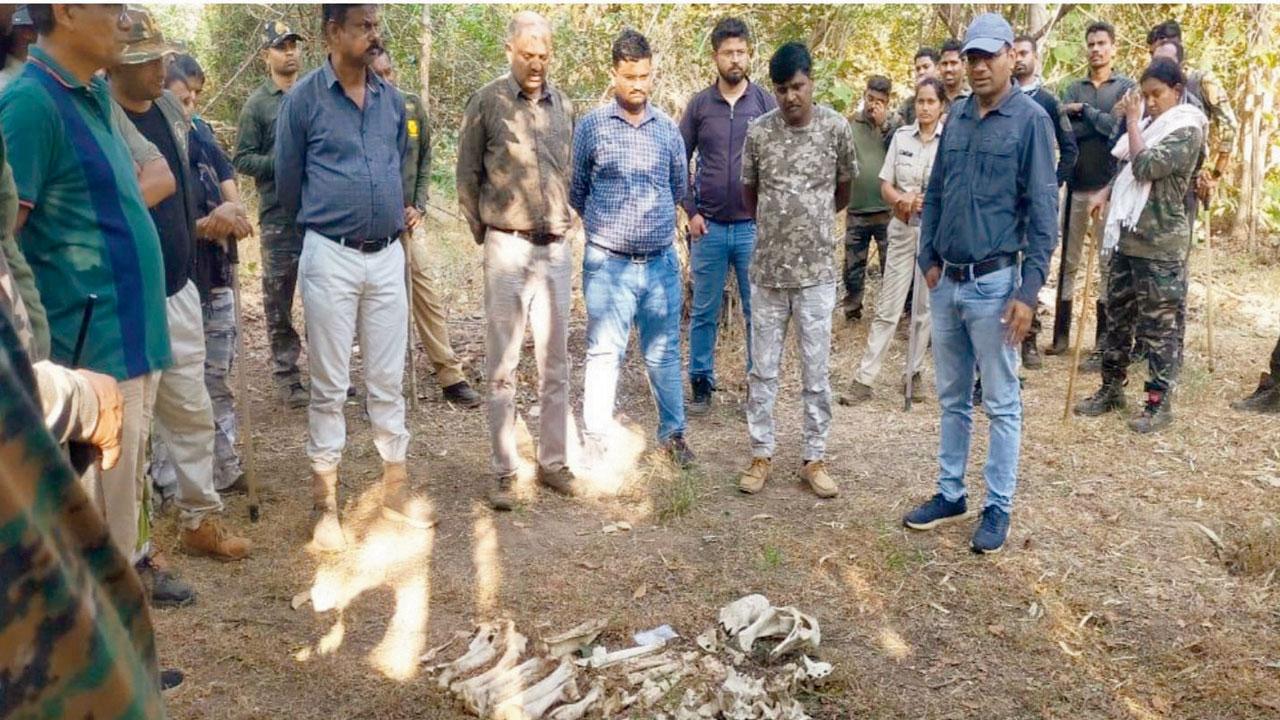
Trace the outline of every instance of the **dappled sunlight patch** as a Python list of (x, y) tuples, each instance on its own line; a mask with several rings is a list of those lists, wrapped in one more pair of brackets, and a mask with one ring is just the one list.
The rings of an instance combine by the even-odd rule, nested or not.
[(912, 648), (901, 636), (898, 632), (888, 627), (884, 627), (879, 632), (877, 638), (881, 649), (892, 659), (896, 661), (904, 659), (912, 653)]
[(636, 468), (645, 450), (647, 434), (644, 429), (624, 416), (620, 417), (611, 424), (606, 436), (606, 446), (603, 457), (597, 459), (593, 467), (585, 469), (579, 477), (584, 496), (618, 496), (626, 486), (629, 477)]
[(478, 617), (491, 617), (497, 609), (499, 592), (502, 578), (497, 531), (491, 514), (484, 508), (478, 504), (474, 507), (473, 536), (473, 575), (475, 586), (475, 611)]

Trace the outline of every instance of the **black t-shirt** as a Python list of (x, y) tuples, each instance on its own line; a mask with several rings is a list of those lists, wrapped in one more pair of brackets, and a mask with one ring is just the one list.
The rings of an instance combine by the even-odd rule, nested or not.
[(149, 210), (159, 235), (164, 263), (166, 295), (171, 297), (183, 288), (191, 277), (194, 249), (194, 222), (192, 190), (188, 185), (185, 167), (189, 158), (181, 156), (165, 115), (154, 102), (149, 110), (139, 115), (125, 110), (141, 134), (156, 146), (165, 159), (177, 182), (177, 191)]

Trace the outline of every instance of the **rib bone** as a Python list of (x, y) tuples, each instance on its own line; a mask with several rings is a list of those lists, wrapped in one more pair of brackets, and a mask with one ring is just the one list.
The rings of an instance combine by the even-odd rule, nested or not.
[(585, 622), (561, 634), (545, 639), (547, 654), (553, 658), (558, 658), (575, 653), (595, 640), (606, 626), (607, 621), (600, 619)]
[(562, 706), (554, 710), (547, 716), (548, 720), (581, 720), (592, 707), (600, 701), (604, 693), (602, 686), (598, 681), (581, 700), (575, 703)]
[(495, 676), (486, 684), (465, 689), (460, 696), (468, 710), (480, 717), (486, 717), (490, 709), (498, 706), (510, 698), (519, 694), (533, 682), (536, 677), (545, 671), (546, 661), (540, 658), (534, 657), (515, 667)]
[(577, 695), (577, 688), (573, 681), (577, 671), (572, 662), (565, 658), (554, 671), (535, 685), (514, 694), (497, 706), (494, 715), (494, 720), (537, 720), (543, 716), (551, 705)]
[(441, 688), (447, 688), (451, 680), (458, 676), (475, 670), (492, 660), (497, 654), (496, 642), (502, 627), (499, 623), (482, 623), (477, 627), (477, 631), (469, 645), (467, 652), (462, 656), (452, 662), (430, 668), (434, 670), (439, 669), (443, 670), (438, 682)]
[(465, 680), (456, 680), (450, 684), (449, 689), (456, 694), (462, 695), (470, 691), (472, 692), (487, 685), (517, 664), (527, 645), (527, 638), (514, 629), (514, 623), (509, 623), (500, 641), (504, 647), (503, 654), (496, 664), (485, 672)]

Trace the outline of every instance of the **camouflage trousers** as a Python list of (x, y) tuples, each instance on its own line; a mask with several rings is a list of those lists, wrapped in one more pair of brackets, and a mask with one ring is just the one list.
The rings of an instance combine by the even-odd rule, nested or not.
[(288, 386), (300, 379), (298, 361), (301, 351), (301, 339), (293, 324), (292, 313), (298, 277), (298, 266), (303, 244), (303, 234), (295, 227), (264, 226), (261, 231), (263, 302), (274, 365), (274, 378), (278, 386)]
[(1106, 305), (1106, 329), (1102, 342), (1102, 374), (1104, 381), (1124, 381), (1135, 339), (1146, 349), (1149, 372), (1148, 389), (1168, 392), (1174, 387), (1181, 364), (1181, 341), (1178, 315), (1186, 296), (1186, 263), (1181, 261), (1160, 261), (1130, 256), (1116, 251), (1110, 261)]
[[(235, 348), (237, 328), (235, 324), (233, 288), (224, 287), (211, 289), (208, 300), (202, 302), (203, 322), (205, 345), (204, 382), (211, 400), (215, 427), (213, 473), (215, 490), (223, 491), (235, 482), (242, 472), (239, 458), (235, 448), (237, 428), (233, 395), (229, 383)], [(171, 497), (175, 491), (177, 480), (167, 448), (159, 439), (153, 442), (152, 479), (164, 498)]]
[(752, 325), (752, 366), (748, 375), (749, 391), (747, 421), (753, 457), (772, 457), (776, 446), (773, 413), (787, 328), (794, 319), (800, 364), (804, 413), (804, 461), (823, 459), (831, 417), (831, 390), (829, 372), (832, 318), (836, 297), (835, 283), (799, 288), (773, 288), (760, 286), (752, 282), (751, 287)]
[(887, 232), (889, 213), (877, 213), (870, 215), (848, 215), (848, 225), (845, 238), (845, 251), (843, 269), (843, 282), (845, 290), (844, 307), (861, 309), (867, 274), (867, 264), (872, 241), (877, 245), (880, 272), (884, 272), (888, 239)]

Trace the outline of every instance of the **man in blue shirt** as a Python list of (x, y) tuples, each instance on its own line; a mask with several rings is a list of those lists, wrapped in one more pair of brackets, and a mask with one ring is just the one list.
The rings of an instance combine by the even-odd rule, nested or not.
[(638, 325), (640, 341), (659, 415), (658, 440), (679, 464), (688, 466), (694, 458), (685, 441), (685, 413), (680, 370), (680, 324), (683, 296), (679, 267), (674, 248), (676, 205), (687, 191), (687, 166), (683, 141), (673, 120), (648, 102), (653, 82), (652, 54), (645, 36), (628, 28), (612, 44), (614, 101), (587, 113), (574, 134), (570, 204), (583, 219), (587, 235), (582, 280), (588, 318), (583, 421), (589, 456), (598, 461), (611, 425), (618, 374), (633, 323)]
[(974, 552), (998, 552), (1006, 541), (1019, 457), (1022, 407), (1017, 372), (1017, 350), (1030, 328), (1036, 301), (1056, 239), (1057, 196), (1052, 123), (1046, 111), (1011, 84), (1014, 36), (1008, 23), (996, 13), (977, 16), (967, 30), (963, 49), (973, 94), (953, 105), (925, 195), (919, 264), (929, 287), (933, 318), (932, 340), (938, 393), (941, 409), (938, 494), (903, 517), (905, 526), (922, 531), (966, 516), (965, 476), (972, 429), (972, 392), (975, 368), (982, 373), (986, 411), (990, 420), (990, 442), (984, 476), (987, 487), (986, 505), (971, 544)]
[(409, 495), (405, 462), (409, 439), (405, 423), (402, 384), (408, 320), (403, 248), (398, 239), (407, 221), (400, 166), (407, 146), (404, 100), (397, 90), (369, 69), (381, 47), (378, 5), (324, 5), (322, 9), (324, 32), (330, 50), (326, 62), (303, 78), (284, 98), (276, 127), (275, 181), (280, 204), (305, 232), (299, 270), (312, 381), (307, 450), (313, 469), (313, 542), (321, 550), (339, 550), (346, 544), (336, 511), (337, 472), (345, 442), (344, 404), (349, 383), (350, 357), (358, 320), (367, 392), (367, 411), (374, 430), (374, 443), (384, 463), (384, 515), (423, 528), (433, 522), (423, 503)]

